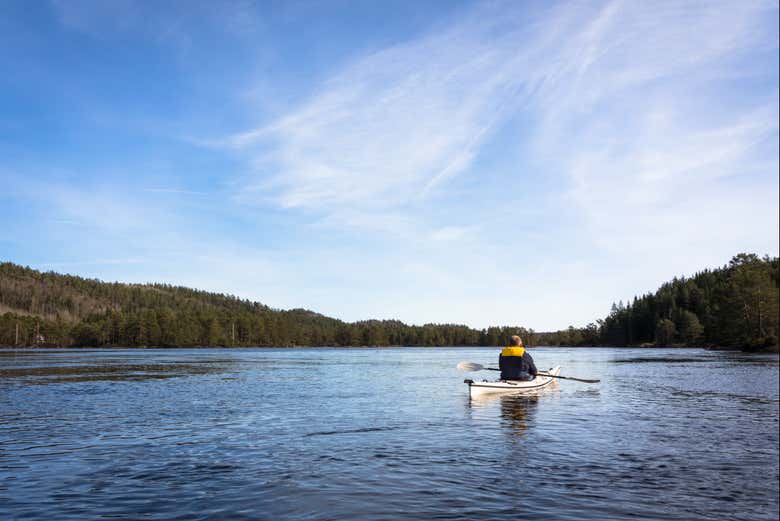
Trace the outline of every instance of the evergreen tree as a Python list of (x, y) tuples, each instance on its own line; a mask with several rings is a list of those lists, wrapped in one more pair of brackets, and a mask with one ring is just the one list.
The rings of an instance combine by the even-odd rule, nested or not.
[(696, 315), (692, 312), (685, 310), (681, 310), (677, 322), (676, 328), (679, 333), (682, 342), (688, 345), (694, 345), (701, 340), (704, 329)]
[(657, 321), (655, 332), (656, 345), (665, 346), (671, 345), (674, 341), (677, 333), (675, 323), (667, 318), (662, 318)]

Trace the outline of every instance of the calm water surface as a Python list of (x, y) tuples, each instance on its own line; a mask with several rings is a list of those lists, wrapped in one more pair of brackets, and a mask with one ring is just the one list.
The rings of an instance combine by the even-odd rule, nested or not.
[(563, 366), (562, 374), (603, 380), (595, 385), (564, 381), (535, 395), (506, 396), (470, 401), (463, 378), (491, 378), (494, 373), (459, 373), (454, 367), (462, 359), (489, 365), (497, 359), (497, 349), (364, 349), (128, 350), (0, 351), (0, 519), (67, 520), (98, 519), (272, 519), (276, 520), (523, 519), (719, 519), (778, 519), (778, 355), (752, 356), (696, 350), (534, 349), (533, 354), (539, 367)]

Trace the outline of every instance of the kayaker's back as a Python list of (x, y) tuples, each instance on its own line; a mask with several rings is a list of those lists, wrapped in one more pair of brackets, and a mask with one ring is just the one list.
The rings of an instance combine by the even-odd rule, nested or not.
[(521, 344), (513, 346), (509, 346), (503, 349), (499, 356), (499, 367), (501, 370), (501, 380), (532, 380), (537, 374), (537, 369), (532, 358)]

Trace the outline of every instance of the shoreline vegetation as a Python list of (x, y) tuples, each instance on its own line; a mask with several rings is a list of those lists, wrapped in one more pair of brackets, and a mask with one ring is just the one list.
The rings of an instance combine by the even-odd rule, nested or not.
[(237, 297), (164, 284), (126, 284), (40, 271), (8, 262), (0, 263), (0, 347), (218, 347), (503, 346), (512, 334), (520, 334), (529, 346), (614, 347), (698, 347), (756, 352), (778, 352), (780, 264), (777, 258), (742, 253), (721, 268), (702, 271), (689, 278), (677, 278), (630, 302), (613, 304), (609, 315), (585, 326), (543, 333), (517, 325), (476, 329), (456, 324), (408, 325), (396, 320), (369, 320), (349, 323), (303, 309), (280, 310)]

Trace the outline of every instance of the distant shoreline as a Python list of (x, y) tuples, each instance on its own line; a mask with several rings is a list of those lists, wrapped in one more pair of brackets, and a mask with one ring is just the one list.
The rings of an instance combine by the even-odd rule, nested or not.
[[(501, 346), (467, 345), (461, 346), (449, 346), (445, 345), (437, 346), (375, 345), (350, 346), (317, 345), (283, 346), (256, 345), (252, 346), (100, 346), (96, 347), (92, 346), (0, 346), (0, 350), (15, 351), (60, 350), (170, 350), (197, 349), (218, 349), (222, 350), (247, 349), (353, 349), (357, 350), (366, 349), (471, 349), (482, 348), (488, 350), (498, 350)], [(526, 346), (531, 350), (564, 349), (603, 349), (626, 350), (632, 349), (647, 350), (676, 349), (695, 349), (707, 351), (733, 352), (747, 354), (775, 354), (780, 353), (780, 346), (748, 351), (730, 347), (714, 347), (677, 345), (665, 346), (653, 345), (651, 346)]]
[(516, 325), (491, 326), (478, 329), (464, 324), (446, 323), (407, 324), (399, 320), (388, 319), (348, 322), (301, 308), (283, 310), (230, 295), (165, 284), (142, 284), (114, 283), (51, 272), (46, 273), (11, 263), (0, 263), (0, 346), (67, 348), (71, 346), (96, 347), (283, 347), (399, 346), (442, 347), (506, 346), (511, 336), (520, 335), (529, 346), (668, 348), (687, 347), (748, 352), (778, 352), (780, 259), (740, 253), (721, 269), (703, 271), (690, 278), (675, 278), (654, 292), (613, 305), (609, 315), (585, 326), (554, 331), (540, 331)]

